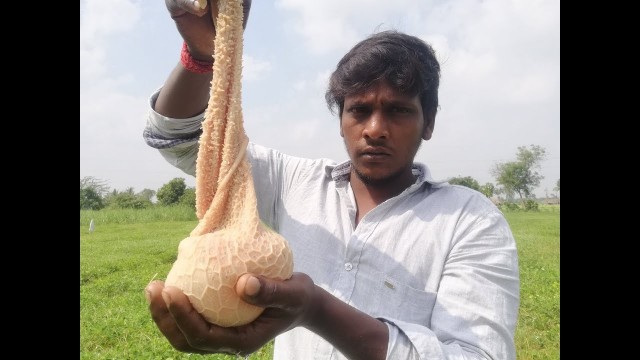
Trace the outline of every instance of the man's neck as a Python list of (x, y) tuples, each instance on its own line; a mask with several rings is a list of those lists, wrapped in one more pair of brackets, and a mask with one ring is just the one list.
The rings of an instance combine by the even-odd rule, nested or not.
[(381, 184), (371, 184), (365, 183), (352, 169), (350, 176), (350, 181), (356, 202), (357, 209), (356, 224), (370, 211), (378, 205), (387, 200), (401, 193), (415, 182), (415, 177), (410, 169), (408, 174)]

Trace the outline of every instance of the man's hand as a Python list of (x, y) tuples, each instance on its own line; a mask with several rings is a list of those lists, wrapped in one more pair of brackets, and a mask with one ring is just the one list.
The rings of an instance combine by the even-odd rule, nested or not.
[(162, 281), (153, 281), (145, 289), (150, 311), (153, 319), (161, 332), (175, 349), (184, 352), (203, 354), (210, 353), (224, 353), (244, 356), (256, 351), (278, 335), (288, 330), (311, 321), (318, 310), (320, 301), (317, 288), (307, 274), (294, 273), (292, 277), (284, 282), (246, 274), (241, 276), (236, 285), (236, 292), (244, 301), (266, 308), (258, 318), (250, 323), (242, 326), (225, 328), (208, 323), (192, 306), (188, 298), (176, 287), (165, 287)]
[[(214, 40), (216, 35), (214, 21), (218, 15), (218, 0), (209, 0), (205, 9), (201, 8), (197, 0), (165, 0), (165, 4), (170, 15), (175, 22), (179, 32), (187, 44), (190, 53), (195, 59), (203, 61), (211, 61), (214, 53)], [(248, 18), (251, 6), (251, 0), (243, 0), (243, 10), (244, 14), (243, 23), (243, 28), (246, 28)]]
[(242, 275), (236, 283), (236, 293), (247, 303), (266, 308), (264, 312), (253, 322), (249, 326), (253, 325), (262, 327), (277, 335), (298, 326), (304, 326), (313, 321), (316, 314), (320, 307), (321, 301), (317, 287), (309, 276), (303, 273), (294, 273), (291, 278), (285, 281), (279, 281), (249, 274)]

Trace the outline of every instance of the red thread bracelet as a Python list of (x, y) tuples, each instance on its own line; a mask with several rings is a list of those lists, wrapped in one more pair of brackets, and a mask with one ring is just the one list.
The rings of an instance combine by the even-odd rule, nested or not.
[(189, 52), (186, 42), (183, 42), (183, 45), (181, 53), (181, 62), (185, 69), (188, 71), (199, 74), (210, 73), (213, 71), (213, 61), (210, 62), (198, 60), (193, 58)]

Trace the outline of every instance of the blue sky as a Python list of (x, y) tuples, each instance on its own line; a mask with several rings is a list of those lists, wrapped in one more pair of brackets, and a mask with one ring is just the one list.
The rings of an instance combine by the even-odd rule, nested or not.
[[(436, 1), (414, 0), (254, 0), (245, 32), (243, 70), (243, 108), (246, 131), (251, 141), (297, 156), (346, 160), (346, 153), (338, 128), (338, 119), (327, 108), (323, 98), (328, 76), (339, 60), (354, 44), (377, 30), (395, 29), (421, 37), (433, 46), (441, 63), (440, 106), (432, 139), (423, 143), (415, 160), (427, 164), (436, 179), (470, 175), (481, 183), (495, 182), (489, 171), (498, 162), (514, 161), (518, 146), (539, 145), (547, 150), (547, 158), (541, 165), (542, 183), (535, 193), (541, 196), (551, 192), (560, 176), (560, 4), (553, 0), (456, 0)], [(184, 178), (189, 186), (195, 186), (194, 178), (170, 166), (157, 151), (147, 146), (142, 138), (150, 94), (160, 86), (178, 61), (182, 42), (162, 0), (80, 0), (80, 177), (91, 176), (105, 181), (110, 188), (120, 190), (132, 187), (137, 192), (146, 188), (157, 190), (176, 176)]]

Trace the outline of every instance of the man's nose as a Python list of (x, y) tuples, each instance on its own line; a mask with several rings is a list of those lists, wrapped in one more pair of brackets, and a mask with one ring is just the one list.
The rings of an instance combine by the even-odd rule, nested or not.
[(373, 111), (369, 119), (366, 123), (363, 132), (363, 137), (368, 137), (373, 139), (384, 138), (388, 136), (388, 124), (382, 111)]

